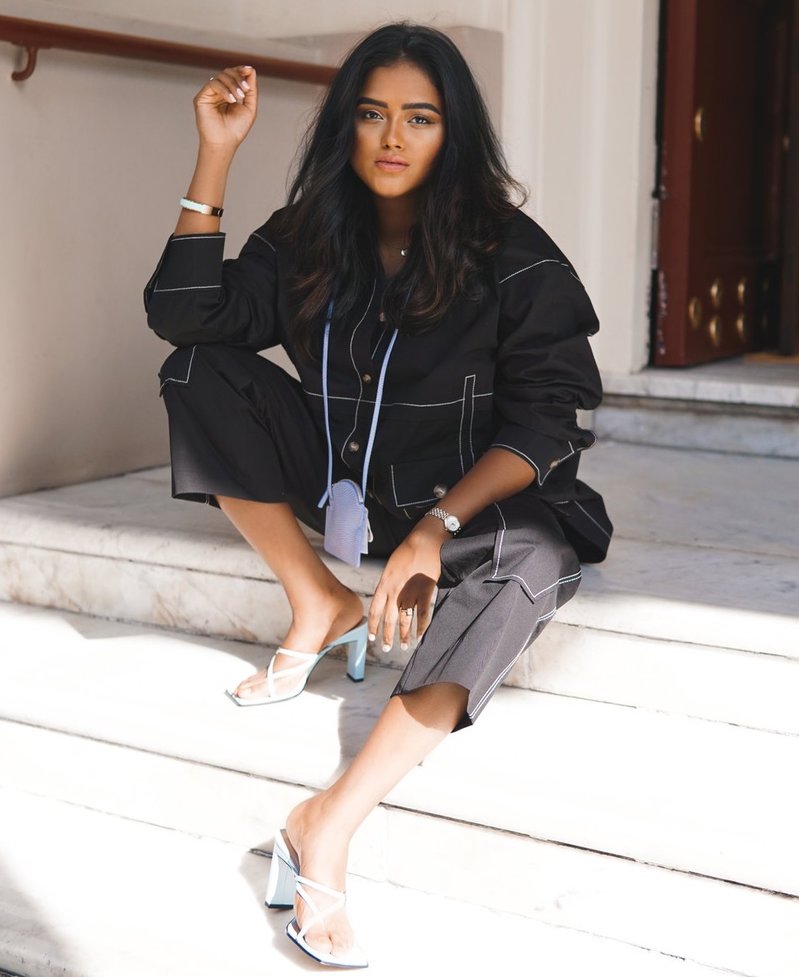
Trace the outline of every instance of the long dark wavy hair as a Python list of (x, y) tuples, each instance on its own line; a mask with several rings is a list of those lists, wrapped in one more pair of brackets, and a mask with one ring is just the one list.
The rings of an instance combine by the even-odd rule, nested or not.
[(316, 356), (325, 307), (334, 296), (337, 321), (350, 314), (365, 287), (370, 287), (378, 268), (377, 224), (372, 195), (350, 166), (355, 136), (356, 104), (370, 71), (406, 60), (423, 70), (441, 95), (446, 136), (427, 184), (419, 221), (411, 230), (409, 253), (401, 271), (386, 282), (382, 307), (388, 322), (413, 335), (433, 327), (459, 296), (479, 297), (487, 260), (498, 248), (502, 221), (509, 219), (526, 193), (511, 175), (476, 82), (460, 51), (446, 35), (429, 27), (403, 22), (383, 26), (361, 40), (343, 61), (306, 134), (280, 227), (294, 247), (297, 272), (294, 284), (298, 301), (292, 327), (295, 347), (309, 358)]

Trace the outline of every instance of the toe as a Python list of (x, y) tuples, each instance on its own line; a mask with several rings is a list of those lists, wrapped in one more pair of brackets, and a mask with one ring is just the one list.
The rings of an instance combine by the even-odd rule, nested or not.
[(350, 933), (336, 931), (330, 935), (330, 941), (332, 949), (329, 951), (335, 956), (344, 956), (352, 947), (354, 942)]
[(320, 953), (329, 955), (334, 952), (333, 943), (327, 935), (323, 934), (314, 935), (314, 931), (312, 929), (306, 936), (306, 941), (308, 945)]

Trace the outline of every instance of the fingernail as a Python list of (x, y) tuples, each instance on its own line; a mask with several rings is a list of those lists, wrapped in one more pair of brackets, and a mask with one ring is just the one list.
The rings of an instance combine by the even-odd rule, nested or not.
[(238, 98), (244, 99), (245, 95), (245, 94), (241, 87), (237, 87), (236, 92), (236, 94), (240, 97)]
[(376, 639), (376, 635), (369, 632), (368, 637), (368, 641), (373, 643)]
[(387, 644), (382, 644), (382, 649), (383, 653), (388, 653), (391, 649), (391, 645)]
[(408, 644), (403, 642), (400, 645), (401, 650), (405, 651), (408, 650)]
[(234, 94), (229, 92), (227, 96), (228, 101), (232, 103), (236, 103), (237, 100), (235, 95)]
[(240, 87), (246, 92), (251, 90), (251, 87), (246, 81), (242, 80), (240, 84)]

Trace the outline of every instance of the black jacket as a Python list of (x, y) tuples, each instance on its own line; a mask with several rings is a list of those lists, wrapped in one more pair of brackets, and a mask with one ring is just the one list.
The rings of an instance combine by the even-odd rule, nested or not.
[[(571, 264), (543, 230), (519, 210), (507, 226), (504, 242), (493, 260), (491, 277), (482, 300), (459, 299), (435, 328), (417, 337), (400, 332), (391, 357), (369, 474), (369, 491), (391, 512), (413, 519), (434, 503), (445, 488), (454, 484), (490, 445), (506, 448), (526, 460), (536, 471), (536, 480), (528, 490), (550, 504), (581, 559), (594, 562), (604, 558), (612, 529), (600, 497), (576, 478), (579, 452), (594, 445), (595, 435), (577, 425), (575, 409), (594, 409), (601, 400), (601, 381), (587, 338), (599, 329), (593, 307)], [(297, 357), (289, 331), (293, 298), (288, 285), (293, 268), (291, 248), (276, 235), (272, 218), (249, 237), (238, 258), (223, 261), (224, 233), (171, 236), (144, 293), (150, 328), (175, 346), (219, 341), (262, 350), (282, 345), (296, 367), (314, 417), (324, 432), (320, 365)], [(372, 415), (377, 380), (391, 329), (380, 317), (383, 277), (378, 274), (348, 322), (334, 322), (331, 333), (329, 377), (330, 419), (335, 450), (353, 472), (359, 475)]]

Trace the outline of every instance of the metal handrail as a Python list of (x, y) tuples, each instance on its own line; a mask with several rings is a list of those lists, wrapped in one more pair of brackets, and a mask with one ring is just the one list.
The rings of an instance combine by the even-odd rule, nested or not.
[(337, 71), (335, 67), (220, 49), (208, 48), (128, 35), (5, 16), (0, 16), (0, 39), (22, 47), (27, 51), (27, 62), (23, 68), (12, 73), (12, 79), (19, 82), (31, 77), (36, 67), (38, 51), (45, 49), (59, 49), (212, 69), (228, 65), (251, 65), (263, 76), (322, 85), (328, 85)]

